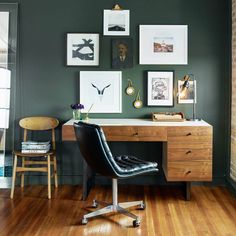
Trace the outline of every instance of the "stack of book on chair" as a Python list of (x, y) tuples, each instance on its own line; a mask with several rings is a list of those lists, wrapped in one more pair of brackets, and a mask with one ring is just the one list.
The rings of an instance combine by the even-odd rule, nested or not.
[(50, 149), (50, 141), (45, 142), (29, 141), (26, 141), (22, 142), (22, 153), (47, 153)]

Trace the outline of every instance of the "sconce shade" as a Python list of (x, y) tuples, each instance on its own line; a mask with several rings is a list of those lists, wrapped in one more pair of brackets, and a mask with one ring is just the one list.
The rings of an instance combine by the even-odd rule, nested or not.
[(184, 81), (183, 85), (181, 87), (180, 93), (179, 94), (180, 98), (184, 98), (186, 96), (187, 90), (188, 90), (190, 85), (189, 80), (190, 79), (189, 75), (185, 75), (183, 79)]
[(188, 74), (184, 76), (183, 81), (184, 81), (181, 87), (180, 91), (178, 95), (181, 99), (185, 98), (190, 89), (190, 80), (192, 80), (193, 88), (192, 88), (193, 104), (192, 102), (193, 106), (193, 115), (192, 119), (189, 120), (195, 121), (200, 120), (196, 118), (195, 104), (196, 102), (196, 80), (194, 74)]

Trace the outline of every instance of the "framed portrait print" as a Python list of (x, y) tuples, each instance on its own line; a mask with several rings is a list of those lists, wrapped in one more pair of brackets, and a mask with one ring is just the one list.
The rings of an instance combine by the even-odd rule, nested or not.
[(148, 79), (147, 90), (148, 88), (147, 94), (148, 98), (147, 99), (148, 106), (173, 106), (173, 91), (174, 71), (149, 71), (148, 74)]
[(67, 65), (70, 66), (98, 66), (99, 64), (99, 34), (88, 33), (68, 33), (67, 36)]
[(196, 104), (197, 100), (196, 85), (196, 80), (192, 81), (189, 81), (189, 87), (186, 89), (184, 94), (182, 93), (181, 92), (182, 85), (183, 85), (185, 81), (181, 80), (178, 80), (178, 103), (194, 103), (194, 100)]
[(187, 25), (140, 25), (140, 41), (139, 60), (140, 64), (182, 64), (184, 65), (188, 63), (188, 29)]
[(122, 75), (121, 71), (80, 71), (80, 102), (84, 105), (85, 109), (82, 110), (85, 114), (92, 105), (91, 113), (122, 113)]
[(115, 69), (123, 69), (132, 68), (133, 66), (133, 40), (130, 38), (121, 38), (117, 39), (113, 39), (112, 42), (112, 68)]
[(103, 34), (106, 35), (111, 35), (115, 36), (117, 35), (128, 36), (130, 32), (130, 25), (129, 27), (130, 21), (130, 14), (129, 10), (104, 10), (103, 21)]

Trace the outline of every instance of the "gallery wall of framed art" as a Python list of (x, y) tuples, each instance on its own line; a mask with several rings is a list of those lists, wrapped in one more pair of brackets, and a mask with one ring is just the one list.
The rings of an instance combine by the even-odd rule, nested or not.
[[(94, 104), (91, 113), (121, 113), (123, 91), (121, 85), (121, 81), (131, 79), (123, 77), (124, 72), (131, 70), (134, 66), (143, 65), (187, 65), (188, 61), (188, 25), (145, 25), (141, 24), (138, 26), (139, 34), (139, 40), (134, 41), (130, 34), (130, 10), (124, 10), (117, 3), (112, 10), (103, 9), (103, 34), (97, 33), (67, 33), (67, 66), (99, 66), (99, 58), (105, 53), (102, 48), (103, 40), (110, 38), (111, 49), (110, 64), (110, 71), (80, 71), (80, 81), (79, 85), (80, 91), (80, 102), (85, 103), (88, 110), (89, 105)], [(142, 106), (133, 106), (133, 108), (139, 108), (148, 106), (163, 107), (174, 107), (174, 92), (175, 88), (174, 79), (174, 71), (156, 71), (148, 71), (146, 75), (143, 79), (147, 80), (147, 88), (146, 92), (136, 87), (137, 92), (133, 94), (133, 105), (137, 99), (137, 95)], [(133, 58), (134, 50), (133, 52), (134, 45), (139, 43), (138, 53), (140, 58), (138, 63)], [(120, 81), (116, 85), (111, 82), (113, 77), (117, 79), (118, 76)], [(106, 101), (106, 97), (115, 87), (114, 93), (109, 95), (112, 99)], [(119, 105), (114, 102), (113, 96), (118, 97)], [(113, 101), (115, 106), (109, 108), (109, 101)], [(89, 92), (93, 96), (86, 96)], [(120, 70), (115, 72), (112, 70)], [(146, 101), (143, 105), (143, 100)]]

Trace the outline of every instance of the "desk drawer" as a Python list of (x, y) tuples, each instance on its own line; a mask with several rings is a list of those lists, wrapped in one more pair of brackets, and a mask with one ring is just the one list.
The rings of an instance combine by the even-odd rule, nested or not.
[(168, 162), (167, 170), (167, 174), (166, 176), (168, 181), (211, 181), (212, 179), (212, 165), (211, 161), (193, 161), (189, 162), (181, 161), (177, 162), (173, 161), (172, 162)]
[(199, 148), (195, 149), (191, 148), (169, 148), (168, 151), (168, 161), (184, 161), (203, 160), (207, 160), (211, 161), (212, 157), (212, 150), (209, 146), (208, 148)]
[(76, 141), (75, 132), (74, 134), (74, 129), (73, 125), (63, 125), (62, 128), (62, 141)]
[(177, 149), (191, 149), (189, 150), (196, 149), (207, 149), (212, 148), (212, 139), (207, 137), (205, 137), (205, 140), (179, 140), (174, 140), (168, 141), (168, 149), (170, 149), (174, 151), (178, 151), (173, 149)]
[(212, 140), (212, 127), (208, 127), (202, 126), (204, 127), (169, 127), (168, 130), (168, 141), (182, 142), (186, 143), (187, 142), (208, 142)]
[(105, 134), (108, 141), (167, 141), (167, 129), (166, 127), (136, 126), (124, 126), (120, 127), (114, 126), (110, 126), (108, 127), (104, 126), (102, 127), (103, 129)]

